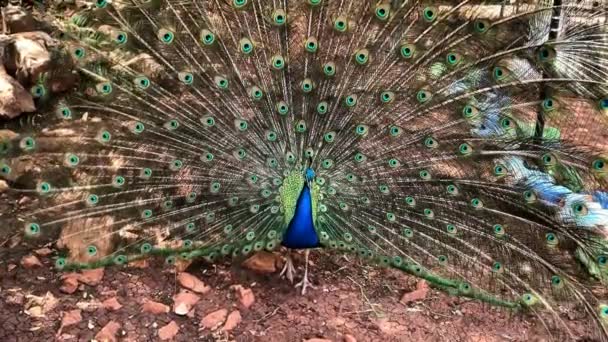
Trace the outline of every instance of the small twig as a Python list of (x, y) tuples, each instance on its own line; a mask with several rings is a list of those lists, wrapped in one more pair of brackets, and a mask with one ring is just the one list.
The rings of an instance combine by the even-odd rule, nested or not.
[(357, 314), (371, 312), (376, 312), (372, 309), (366, 309), (368, 310), (351, 311), (341, 313), (342, 315)]
[(358, 286), (359, 286), (361, 293), (367, 303), (376, 316), (379, 317), (382, 315), (376, 311), (374, 307), (375, 306), (380, 304), (376, 304), (372, 303), (371, 302), (364, 292), (362, 285), (361, 285), (351, 277), (349, 276), (347, 276), (347, 278), (357, 285)]
[(272, 312), (265, 315), (259, 319), (258, 320), (254, 320), (255, 323), (258, 323), (269, 318), (273, 316), (277, 313), (280, 308), (280, 306), (277, 306)]
[(447, 315), (438, 313), (434, 311), (429, 307), (425, 304), (424, 303), (420, 303), (420, 305), (427, 309), (431, 314), (439, 316), (446, 318), (454, 318), (451, 316)]

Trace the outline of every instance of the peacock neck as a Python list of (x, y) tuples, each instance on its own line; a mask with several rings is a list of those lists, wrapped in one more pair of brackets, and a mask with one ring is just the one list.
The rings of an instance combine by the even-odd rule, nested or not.
[(319, 238), (315, 230), (313, 217), (312, 198), (311, 191), (307, 183), (305, 183), (298, 198), (294, 215), (288, 226), (287, 230), (284, 236), (282, 243), (285, 247), (296, 249), (302, 249), (319, 247), (320, 243)]

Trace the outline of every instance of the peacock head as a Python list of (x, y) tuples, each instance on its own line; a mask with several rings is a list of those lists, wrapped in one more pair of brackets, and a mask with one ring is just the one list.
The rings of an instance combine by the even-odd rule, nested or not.
[(305, 175), (306, 181), (310, 183), (311, 182), (314, 180), (316, 174), (312, 168), (308, 167), (305, 171)]

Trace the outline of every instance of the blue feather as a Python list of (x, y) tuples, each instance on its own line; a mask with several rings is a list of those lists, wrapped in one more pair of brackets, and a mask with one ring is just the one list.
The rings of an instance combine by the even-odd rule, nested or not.
[(298, 199), (296, 207), (295, 214), (290, 223), (282, 242), (283, 246), (294, 249), (302, 249), (320, 247), (320, 240), (314, 228), (314, 225), (312, 211), (312, 199), (310, 190), (307, 184), (305, 184)]

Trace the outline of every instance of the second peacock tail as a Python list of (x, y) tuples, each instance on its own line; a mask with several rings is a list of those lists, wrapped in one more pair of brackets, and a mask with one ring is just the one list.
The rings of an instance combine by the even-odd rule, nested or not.
[(364, 262), (399, 269), (449, 293), (539, 315), (553, 336), (574, 337), (559, 311), (576, 308), (585, 313), (598, 338), (607, 340), (606, 270), (608, 263), (608, 50), (607, 11), (596, 4), (558, 0), (508, 4), (490, 1), (411, 1), (121, 0), (95, 0), (83, 8), (65, 10), (51, 18), (67, 54), (82, 78), (77, 90), (63, 98), (53, 94), (43, 78), (31, 90), (50, 110), (0, 144), (0, 171), (14, 192), (37, 198), (32, 210), (21, 210), (15, 218), (0, 217), (3, 236), (20, 233), (32, 244), (56, 242), (63, 252), (56, 264), (61, 269), (122, 265), (149, 256), (165, 256), (167, 263), (200, 257), (213, 261), (286, 246), (296, 248), (320, 247), (359, 256)]

